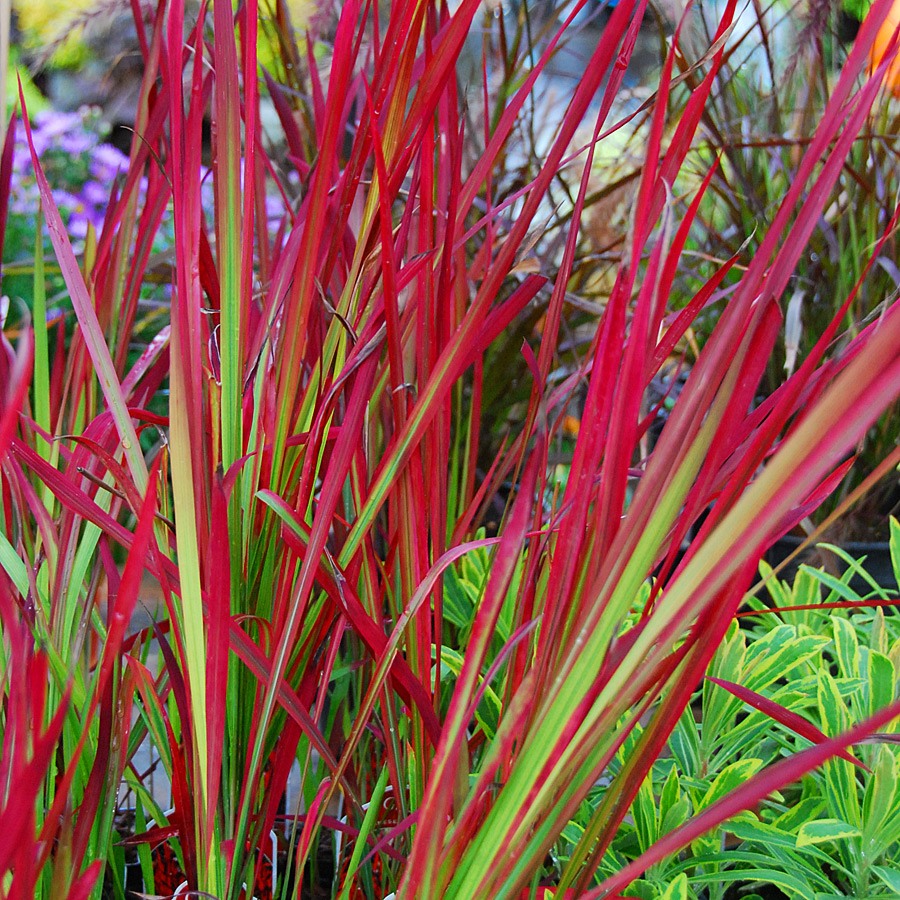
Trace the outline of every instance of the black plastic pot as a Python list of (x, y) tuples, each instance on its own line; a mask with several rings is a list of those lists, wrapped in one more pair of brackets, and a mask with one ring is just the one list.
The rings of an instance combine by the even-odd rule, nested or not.
[[(855, 559), (865, 558), (864, 568), (877, 584), (886, 590), (896, 591), (898, 586), (894, 574), (888, 542), (877, 542), (856, 541), (837, 544), (850, 556)], [(799, 554), (779, 573), (779, 578), (784, 581), (793, 582), (801, 563), (820, 567), (827, 554), (829, 563), (833, 562), (839, 573), (845, 572), (847, 568), (845, 561), (826, 548), (813, 545)], [(767, 551), (765, 558), (769, 565), (775, 567), (789, 557), (803, 542), (803, 537), (787, 536), (782, 538)], [(850, 582), (850, 586), (853, 591), (864, 596), (873, 590), (871, 585), (859, 575), (854, 575)]]

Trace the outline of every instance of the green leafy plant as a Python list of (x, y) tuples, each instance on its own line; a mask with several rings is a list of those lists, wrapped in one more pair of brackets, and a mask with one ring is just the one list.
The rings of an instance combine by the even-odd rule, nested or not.
[[(823, 656), (789, 673), (778, 702), (806, 716), (826, 733), (834, 734), (847, 722), (895, 699), (897, 688), (897, 666), (900, 661), (900, 633), (896, 619), (897, 590), (887, 592), (872, 580), (870, 593), (863, 597), (849, 586), (854, 575), (865, 572), (864, 561), (848, 560), (850, 565), (841, 579), (803, 566), (793, 586), (778, 583), (767, 571), (774, 610), (763, 610), (762, 623), (772, 618), (795, 619), (794, 629), (803, 634), (818, 635), (826, 641)], [(890, 897), (896, 889), (896, 866), (900, 851), (900, 837), (895, 820), (900, 794), (898, 787), (896, 721), (856, 750), (860, 762), (846, 758), (830, 760), (821, 771), (805, 777), (795, 807), (805, 813), (799, 816), (788, 807), (756, 837), (761, 843), (767, 833), (781, 843), (792, 837), (809, 870), (826, 850), (832, 889), (841, 891), (840, 896)], [(900, 526), (891, 519), (891, 553), (895, 573), (900, 571)]]
[[(874, 585), (873, 594), (864, 598), (849, 586), (854, 575), (865, 572), (864, 563), (855, 560), (841, 579), (804, 565), (792, 585), (780, 582), (764, 563), (761, 568), (770, 600), (756, 602), (731, 628), (711, 661), (707, 675), (673, 732), (666, 752), (654, 762), (632, 803), (629, 819), (619, 828), (593, 880), (598, 884), (691, 816), (696, 815), (756, 772), (895, 700), (900, 639), (896, 614), (897, 593)], [(891, 897), (900, 847), (896, 821), (897, 791), (896, 721), (859, 747), (767, 797), (754, 809), (740, 813), (676, 853), (654, 864), (629, 890), (631, 894), (653, 900), (676, 888), (685, 897), (721, 897), (732, 884), (776, 886), (789, 897)], [(608, 787), (598, 784), (563, 833), (553, 852), (558, 866), (565, 866), (592, 812), (602, 801)], [(643, 731), (639, 726), (617, 755), (613, 771), (625, 765)], [(896, 568), (900, 559), (900, 529), (894, 520), (892, 552)]]

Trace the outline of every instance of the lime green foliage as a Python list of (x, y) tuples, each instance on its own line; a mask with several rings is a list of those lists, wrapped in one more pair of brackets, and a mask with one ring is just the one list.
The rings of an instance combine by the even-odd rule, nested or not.
[[(315, 0), (261, 0), (259, 9), (258, 63), (265, 71), (276, 72), (281, 68), (283, 57), (282, 43), (288, 38), (284, 27), (285, 17), (289, 21), (294, 37), (298, 42), (298, 50), (305, 49), (305, 35), (311, 16), (315, 13), (317, 6)], [(324, 47), (317, 43), (318, 50), (323, 53)]]
[(842, 0), (842, 6), (843, 10), (858, 21), (862, 21), (871, 6), (871, 0)]
[[(690, 898), (720, 898), (735, 881), (776, 885), (792, 900), (847, 897), (883, 900), (896, 896), (900, 859), (900, 721), (895, 721), (881, 734), (852, 750), (868, 771), (845, 759), (832, 759), (821, 769), (771, 795), (754, 811), (739, 815), (690, 845), (689, 850), (655, 864), (628, 892), (645, 900), (662, 900), (677, 882)], [(817, 608), (763, 614), (733, 625), (710, 665), (708, 676), (744, 686), (800, 716), (831, 736), (897, 697), (900, 656), (900, 619), (894, 609), (831, 610), (821, 604), (865, 601), (849, 587), (850, 579), (864, 569), (857, 563), (840, 579), (803, 566), (792, 586), (777, 580), (765, 563), (760, 567), (775, 607), (812, 606)], [(612, 872), (762, 767), (803, 747), (805, 739), (707, 679), (672, 734), (668, 749), (642, 785), (631, 809), (631, 823), (623, 825), (608, 851), (601, 870)], [(567, 826), (554, 853), (562, 865), (581, 832), (583, 819), (602, 798), (605, 790), (599, 786), (578, 817)], [(896, 540), (892, 551), (895, 565), (900, 564), (900, 545)], [(618, 755), (622, 763), (635, 746), (630, 742)], [(897, 590), (877, 589), (887, 599), (897, 597)]]
[(64, 37), (53, 58), (55, 64), (61, 66), (76, 66), (84, 62), (89, 56), (89, 51), (81, 39), (81, 28), (75, 28), (67, 35), (71, 22), (77, 15), (90, 9), (95, 5), (94, 0), (13, 0), (13, 7), (17, 14), (19, 25), (23, 32), (25, 46), (32, 51), (40, 51), (43, 47)]
[(12, 109), (17, 105), (19, 97), (19, 84), (21, 80), (28, 108), (33, 115), (46, 109), (48, 105), (47, 100), (34, 84), (28, 69), (20, 63), (21, 53), (19, 47), (12, 45), (9, 52), (9, 71), (7, 72), (6, 83), (7, 109)]

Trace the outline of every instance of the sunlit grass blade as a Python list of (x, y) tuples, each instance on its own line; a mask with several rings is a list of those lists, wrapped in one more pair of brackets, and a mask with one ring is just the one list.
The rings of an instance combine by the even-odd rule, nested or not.
[(113, 415), (123, 451), (136, 486), (142, 492), (146, 489), (148, 475), (138, 439), (123, 396), (110, 354), (99, 325), (95, 310), (58, 209), (36, 153), (26, 109), (23, 89), (20, 81), (19, 91), (24, 123), (36, 179), (40, 190), (44, 213), (52, 242), (100, 382), (101, 389)]

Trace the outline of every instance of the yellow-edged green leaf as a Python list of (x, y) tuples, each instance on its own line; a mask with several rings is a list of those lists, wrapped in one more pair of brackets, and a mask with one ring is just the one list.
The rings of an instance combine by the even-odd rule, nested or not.
[(870, 649), (868, 653), (866, 662), (868, 679), (867, 685), (868, 691), (868, 715), (871, 715), (893, 701), (896, 687), (896, 674), (894, 664), (887, 655)]
[(833, 615), (831, 618), (835, 644), (835, 649), (842, 675), (849, 677), (861, 677), (859, 663), (859, 645), (854, 627), (845, 616)]
[(694, 883), (708, 883), (744, 881), (757, 881), (767, 885), (772, 885), (779, 888), (793, 898), (802, 898), (802, 900), (817, 900), (815, 892), (809, 883), (778, 869), (764, 868), (760, 867), (747, 869), (731, 870), (694, 874), (690, 880)]
[(876, 856), (893, 843), (900, 838), (900, 822), (896, 814), (895, 806), (898, 790), (897, 761), (891, 749), (881, 744), (877, 749), (872, 775), (868, 780), (863, 802), (863, 834), (866, 847), (871, 855)]
[(883, 609), (879, 607), (875, 611), (870, 629), (869, 645), (870, 649), (886, 655), (888, 650), (888, 637)]
[(823, 819), (803, 824), (797, 834), (796, 844), (797, 848), (828, 842), (834, 842), (844, 839), (859, 837), (861, 833), (859, 829), (847, 823), (837, 819)]
[(745, 668), (746, 675), (742, 682), (748, 689), (760, 692), (792, 669), (820, 655), (823, 647), (828, 643), (827, 638), (817, 635), (806, 635), (798, 636), (796, 628), (788, 625), (782, 625), (772, 630), (761, 639), (753, 643), (748, 650)]
[[(855, 776), (850, 763), (841, 759), (833, 758), (824, 763), (825, 787), (826, 795), (831, 808), (845, 820), (855, 825), (859, 824), (861, 814)], [(850, 716), (833, 677), (826, 671), (820, 671), (817, 700), (822, 723), (822, 730), (829, 736), (837, 735), (848, 728), (850, 723)]]
[(681, 873), (674, 879), (660, 896), (660, 900), (687, 900), (688, 896), (688, 885), (686, 873)]
[(795, 844), (793, 836), (803, 823), (817, 819), (825, 807), (825, 801), (819, 796), (810, 796), (802, 799), (775, 820), (772, 825), (781, 831), (791, 835), (791, 844)]
[(664, 783), (660, 796), (659, 806), (660, 822), (664, 821), (669, 810), (675, 806), (681, 795), (679, 787), (678, 773), (676, 767), (672, 766)]
[[(502, 705), (500, 698), (491, 687), (487, 687), (483, 697), (475, 712), (476, 719), (482, 727), (489, 738), (493, 739), (498, 726)], [(459, 676), (463, 666), (464, 658), (462, 654), (446, 646), (441, 646), (441, 665), (451, 671), (454, 675)]]
[(890, 535), (889, 542), (893, 572), (898, 586), (900, 586), (900, 524), (893, 515), (890, 520)]
[(755, 758), (749, 758), (734, 762), (725, 767), (717, 776), (701, 801), (698, 808), (702, 809), (712, 805), (716, 801), (745, 782), (763, 767), (763, 760)]
[(659, 837), (657, 810), (654, 800), (652, 781), (652, 776), (648, 776), (641, 785), (632, 806), (632, 812), (640, 847), (642, 852), (646, 851)]
[(900, 897), (900, 872), (895, 868), (891, 868), (884, 866), (872, 866), (871, 870), (886, 886), (892, 890)]
[(469, 589), (470, 584), (462, 580), (453, 567), (449, 567), (445, 573), (443, 585), (443, 614), (445, 619), (458, 628), (463, 629), (469, 626), (474, 615), (474, 603)]

